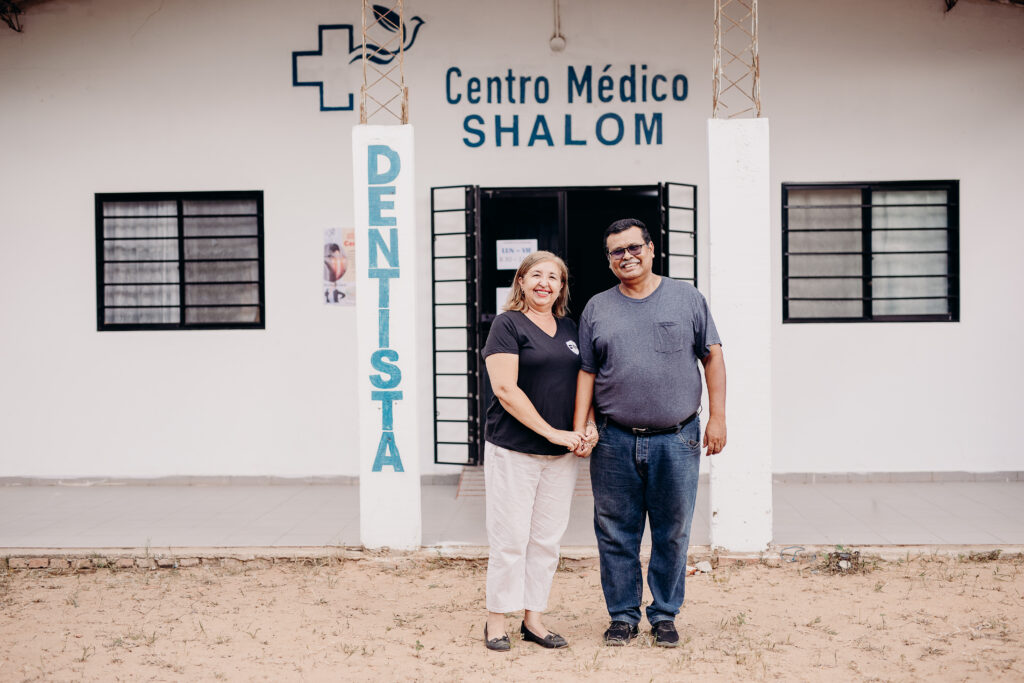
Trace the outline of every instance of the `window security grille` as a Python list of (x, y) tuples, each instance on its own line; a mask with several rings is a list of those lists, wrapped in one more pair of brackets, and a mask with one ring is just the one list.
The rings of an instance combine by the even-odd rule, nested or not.
[(243, 192), (150, 193), (142, 194), (97, 194), (95, 198), (97, 259), (97, 310), (98, 330), (265, 328), (263, 221), (263, 192)]
[(897, 182), (824, 184), (783, 184), (782, 189), (783, 322), (844, 322), (959, 321), (959, 214), (957, 181)]

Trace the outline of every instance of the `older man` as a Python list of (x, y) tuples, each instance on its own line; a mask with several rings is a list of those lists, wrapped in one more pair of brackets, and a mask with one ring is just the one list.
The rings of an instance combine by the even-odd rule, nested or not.
[[(698, 361), (703, 364), (710, 398), (703, 444), (708, 456), (720, 452), (726, 443), (725, 402), (726, 373), (720, 340), (705, 298), (690, 284), (662, 277), (651, 272), (656, 250), (645, 225), (637, 219), (622, 219), (608, 226), (604, 238), (609, 267), (621, 283), (593, 297), (584, 309), (579, 328), (582, 367), (578, 381), (574, 429), (587, 431), (591, 441), (599, 436), (590, 461), (595, 507), (595, 528), (599, 548), (602, 586), (611, 622), (603, 637), (606, 645), (624, 645), (638, 635), (643, 577), (638, 553), (647, 517), (650, 521), (652, 547), (647, 579), (653, 599), (645, 611), (656, 645), (673, 648), (680, 643), (674, 620), (684, 600), (686, 556), (697, 488), (701, 450), (699, 413), (702, 389)], [(586, 422), (587, 410), (593, 400), (597, 412), (596, 424)]]

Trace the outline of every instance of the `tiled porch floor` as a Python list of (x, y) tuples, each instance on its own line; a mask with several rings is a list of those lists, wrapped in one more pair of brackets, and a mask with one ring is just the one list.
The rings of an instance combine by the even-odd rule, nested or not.
[[(308, 485), (276, 484), (272, 485), (182, 486), (143, 485), (45, 486), (0, 486), (0, 548), (286, 547), (360, 544), (358, 485)], [(775, 483), (774, 488), (774, 544), (779, 545), (806, 544), (887, 545), (1024, 545), (1024, 482), (1005, 482), (856, 483)], [(457, 497), (458, 485), (423, 485), (422, 492), (424, 546), (486, 545), (483, 496), (466, 491)], [(582, 485), (574, 498), (570, 523), (562, 544), (568, 546), (595, 546), (592, 518), (593, 500)], [(708, 487), (701, 486), (690, 542), (695, 545), (710, 544)]]

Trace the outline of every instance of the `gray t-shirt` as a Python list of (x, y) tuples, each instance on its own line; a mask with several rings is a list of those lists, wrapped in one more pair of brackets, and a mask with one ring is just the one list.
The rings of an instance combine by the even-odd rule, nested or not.
[(664, 428), (678, 423), (696, 412), (700, 405), (702, 385), (697, 362), (708, 355), (711, 345), (721, 343), (705, 297), (689, 283), (662, 277), (658, 288), (646, 298), (635, 299), (624, 296), (617, 286), (596, 295), (588, 302), (580, 319), (579, 336), (582, 370), (596, 374), (595, 405), (597, 412), (621, 424), (636, 427)]

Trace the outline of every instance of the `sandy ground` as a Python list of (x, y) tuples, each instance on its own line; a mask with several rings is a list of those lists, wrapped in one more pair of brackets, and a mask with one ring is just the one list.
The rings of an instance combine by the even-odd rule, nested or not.
[[(553, 652), (514, 638), (511, 653), (491, 653), (483, 647), (485, 561), (421, 557), (354, 560), (323, 559), (311, 563), (228, 569), (92, 570), (83, 574), (17, 570), (0, 574), (0, 681), (328, 680), (681, 680), (696, 676), (712, 680), (1024, 680), (1024, 562), (1019, 556), (987, 561), (931, 556), (865, 563), (864, 572), (833, 575), (817, 558), (771, 567), (762, 561), (720, 562), (712, 573), (689, 578), (686, 604), (677, 621), (684, 643), (675, 650), (653, 647), (646, 634), (626, 648), (606, 648), (599, 642), (606, 620), (596, 560), (565, 561), (555, 577), (547, 624), (570, 639), (570, 648)], [(518, 617), (508, 616), (509, 629), (518, 628)]]

